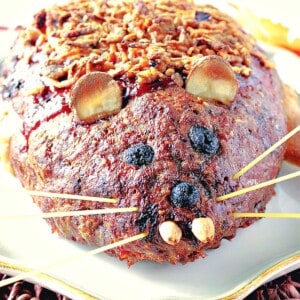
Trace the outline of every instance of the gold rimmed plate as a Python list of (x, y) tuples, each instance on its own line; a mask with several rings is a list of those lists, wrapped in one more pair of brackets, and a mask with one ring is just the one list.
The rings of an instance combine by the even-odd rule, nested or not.
[[(236, 299), (243, 299), (258, 287), (266, 282), (295, 269), (300, 267), (300, 254), (296, 254), (267, 269), (247, 284), (235, 292), (231, 291), (228, 292), (228, 296), (221, 297), (225, 300)], [(46, 274), (38, 274), (26, 280), (33, 284), (37, 284), (44, 288), (48, 289), (52, 291), (68, 297), (75, 300), (96, 300), (97, 298), (83, 291), (60, 280)], [(0, 273), (6, 274), (10, 276), (15, 276), (24, 272), (28, 272), (32, 270), (30, 268), (18, 265), (17, 263), (12, 260), (0, 256)]]
[[(26, 280), (27, 281), (33, 284), (36, 284), (44, 288), (60, 294), (67, 297), (71, 299), (84, 300), (96, 300), (96, 298), (58, 279), (52, 277), (46, 274), (38, 274)], [(23, 266), (12, 260), (7, 258), (0, 255), (0, 273), (5, 274), (12, 277), (26, 272), (32, 271), (32, 269)]]
[[(142, 262), (128, 268), (125, 262), (121, 262), (115, 258), (101, 254), (96, 256), (83, 258), (45, 271), (46, 274), (34, 276), (33, 281), (66, 295), (73, 299), (108, 299), (112, 300), (127, 299), (135, 300), (140, 299), (150, 300), (173, 299), (187, 300), (192, 299), (242, 299), (263, 283), (290, 271), (300, 268), (300, 219), (262, 219), (246, 229), (240, 229), (234, 239), (230, 241), (224, 240), (220, 248), (208, 252), (208, 257), (183, 265), (172, 265), (166, 264), (160, 265), (150, 262)], [(27, 220), (0, 220), (0, 255), (14, 260), (10, 264), (6, 258), (0, 259), (0, 270), (14, 275), (29, 268), (34, 269), (65, 257), (84, 252), (92, 248), (60, 238), (51, 232), (44, 220), (37, 219)], [(299, 190), (300, 178), (279, 184), (276, 188), (276, 194), (270, 202), (267, 208), (267, 212), (300, 212)], [(39, 212), (27, 194), (0, 193), (0, 214), (16, 214), (16, 207), (19, 212), (30, 213)], [(17, 189), (21, 187), (18, 181), (4, 171), (0, 171), (0, 188), (8, 188)], [(300, 169), (299, 167), (284, 163), (281, 171), (281, 175), (289, 174)]]

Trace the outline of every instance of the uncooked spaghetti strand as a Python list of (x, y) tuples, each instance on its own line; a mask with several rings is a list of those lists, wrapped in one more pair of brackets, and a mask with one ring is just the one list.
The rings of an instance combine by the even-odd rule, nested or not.
[(148, 234), (149, 233), (144, 232), (131, 237), (129, 237), (111, 244), (82, 253), (58, 260), (52, 263), (39, 268), (28, 272), (22, 273), (13, 277), (0, 281), (0, 288), (14, 283), (20, 280), (22, 280), (26, 279), (55, 267), (59, 267), (59, 266), (76, 260), (85, 257), (95, 255), (114, 248), (145, 238)]
[(106, 198), (94, 196), (76, 195), (72, 194), (58, 193), (42, 191), (38, 191), (22, 189), (1, 189), (0, 192), (5, 193), (26, 193), (30, 195), (31, 196), (36, 196), (54, 198), (69, 199), (73, 200), (88, 201), (100, 202), (113, 203), (117, 203), (118, 201), (117, 199), (113, 198)]
[(253, 167), (259, 162), (263, 159), (269, 154), (273, 151), (280, 146), (290, 138), (300, 131), (300, 124), (281, 139), (273, 145), (260, 155), (252, 161), (247, 165), (240, 170), (240, 171), (233, 175), (233, 179), (235, 180), (237, 179)]
[(300, 176), (300, 171), (296, 171), (296, 172), (280, 177), (261, 183), (256, 185), (244, 188), (240, 190), (217, 197), (216, 201), (221, 201), (238, 196), (239, 196), (246, 193), (259, 189), (281, 182)]
[(76, 216), (98, 215), (103, 214), (124, 213), (130, 212), (134, 212), (138, 211), (138, 207), (123, 207), (121, 208), (107, 208), (101, 209), (87, 210), (65, 211), (59, 211), (43, 213), (27, 214), (2, 215), (0, 215), (0, 220), (11, 220), (22, 219), (43, 218), (45, 219), (50, 218), (71, 217)]
[(243, 212), (236, 212), (231, 215), (236, 218), (300, 218), (300, 213), (265, 213)]

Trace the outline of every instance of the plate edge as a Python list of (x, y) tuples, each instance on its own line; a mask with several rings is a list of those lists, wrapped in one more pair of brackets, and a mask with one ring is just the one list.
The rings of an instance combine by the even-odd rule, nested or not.
[(220, 300), (236, 300), (243, 299), (260, 286), (273, 278), (275, 279), (277, 274), (279, 275), (279, 273), (288, 268), (293, 268), (293, 271), (294, 270), (300, 267), (300, 253), (297, 253), (287, 258), (268, 268), (261, 273), (244, 286), (238, 290), (231, 294), (224, 297), (218, 298)]
[[(41, 285), (46, 288), (62, 294), (72, 299), (83, 300), (98, 300), (95, 297), (63, 281), (52, 276), (48, 275), (44, 273), (38, 273), (25, 279), (27, 281), (33, 284), (37, 284)], [(5, 257), (0, 256), (0, 271), (10, 276), (14, 276), (20, 273), (33, 271), (33, 269), (23, 266), (11, 261)]]

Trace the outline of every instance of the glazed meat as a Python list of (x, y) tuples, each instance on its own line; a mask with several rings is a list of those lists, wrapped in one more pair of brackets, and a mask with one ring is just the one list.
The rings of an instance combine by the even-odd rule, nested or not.
[[(27, 189), (113, 198), (118, 199), (118, 204), (112, 204), (38, 197), (32, 198), (43, 212), (93, 209), (107, 207), (138, 207), (138, 212), (73, 217), (53, 218), (48, 221), (53, 231), (69, 239), (92, 245), (103, 245), (146, 231), (147, 237), (107, 252), (131, 264), (141, 260), (152, 260), (158, 262), (185, 263), (205, 256), (206, 249), (219, 247), (222, 239), (234, 237), (237, 229), (251, 224), (255, 219), (234, 219), (231, 212), (264, 211), (266, 205), (274, 193), (274, 187), (269, 187), (220, 202), (216, 198), (227, 193), (274, 178), (278, 175), (284, 151), (282, 146), (237, 180), (231, 179), (235, 173), (286, 134), (286, 120), (282, 105), (283, 91), (276, 72), (268, 59), (255, 43), (232, 19), (210, 6), (197, 6), (185, 0), (171, 1), (94, 1), (76, 0), (63, 6), (55, 6), (38, 12), (31, 27), (19, 29), (19, 37), (12, 49), (11, 57), (5, 62), (2, 72), (2, 101), (12, 105), (22, 125), (10, 141), (9, 158), (15, 174)], [(204, 236), (198, 226), (206, 226), (207, 230)]]

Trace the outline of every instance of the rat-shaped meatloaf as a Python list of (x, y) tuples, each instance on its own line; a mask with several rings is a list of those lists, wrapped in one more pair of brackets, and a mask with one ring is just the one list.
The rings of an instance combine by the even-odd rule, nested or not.
[(2, 72), (2, 101), (11, 104), (23, 126), (10, 140), (9, 158), (15, 174), (27, 189), (60, 193), (116, 198), (118, 203), (112, 204), (45, 197), (32, 197), (43, 212), (93, 209), (107, 207), (138, 207), (136, 212), (49, 219), (52, 230), (69, 239), (92, 245), (108, 244), (144, 232), (148, 235), (144, 238), (107, 252), (131, 263), (146, 259), (160, 262), (185, 263), (205, 255), (205, 250), (218, 247), (223, 238), (232, 238), (238, 228), (248, 226), (254, 219), (234, 218), (232, 212), (264, 211), (266, 205), (274, 193), (274, 187), (269, 187), (223, 201), (217, 201), (216, 197), (277, 177), (285, 150), (281, 146), (239, 179), (232, 179), (235, 173), (286, 134), (286, 122), (282, 104), (282, 86), (272, 65), (250, 36), (245, 33), (232, 19), (210, 6), (198, 6), (186, 0), (170, 1), (99, 1), (77, 0), (62, 6), (54, 6), (36, 13), (32, 26), (19, 29), (19, 36), (12, 50), (10, 60), (6, 60)]

